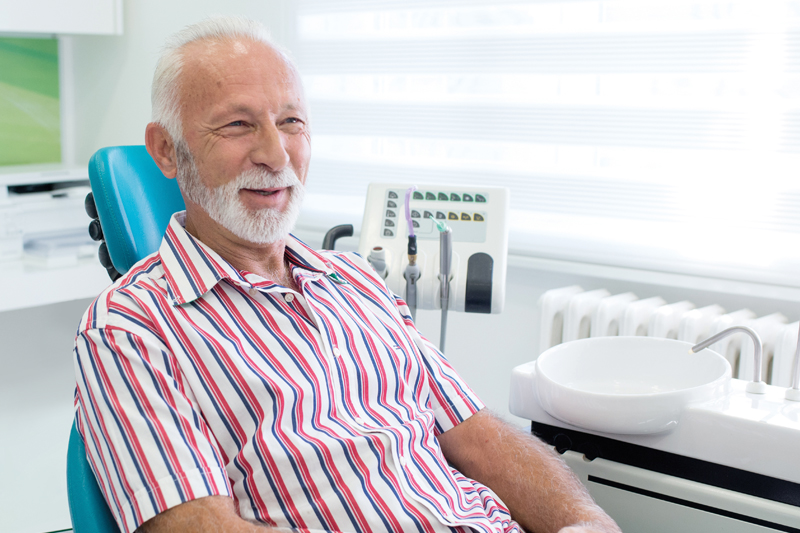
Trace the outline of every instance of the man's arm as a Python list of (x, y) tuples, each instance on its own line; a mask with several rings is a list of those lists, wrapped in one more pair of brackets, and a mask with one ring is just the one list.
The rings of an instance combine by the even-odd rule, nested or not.
[(272, 530), (264, 526), (257, 525), (240, 518), (235, 509), (233, 500), (226, 496), (209, 496), (183, 503), (161, 513), (147, 521), (137, 529), (137, 533), (183, 533), (196, 532), (265, 533)]
[(180, 504), (150, 519), (137, 529), (137, 533), (192, 533), (196, 532), (211, 533), (221, 532), (230, 533), (265, 533), (277, 530), (241, 519), (236, 511), (232, 498), (225, 496), (208, 496)]
[[(164, 512), (147, 521), (137, 529), (135, 533), (286, 533), (290, 531), (299, 531), (288, 528), (272, 528), (242, 519), (237, 512), (232, 498), (225, 496), (209, 496), (183, 503)], [(312, 533), (317, 530), (300, 530)]]
[(619, 529), (612, 519), (595, 504), (583, 486), (563, 461), (534, 436), (526, 434), (504, 422), (484, 409), (460, 424), (437, 437), (447, 460), (465, 475), (491, 488), (508, 506), (513, 518), (528, 531), (539, 533), (561, 532), (566, 533), (590, 532), (619, 533)]

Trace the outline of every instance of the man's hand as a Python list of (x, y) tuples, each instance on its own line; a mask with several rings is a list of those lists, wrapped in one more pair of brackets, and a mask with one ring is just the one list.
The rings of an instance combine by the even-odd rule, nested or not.
[(538, 439), (515, 428), (484, 410), (437, 437), (447, 460), (465, 475), (484, 484), (494, 491), (508, 506), (513, 518), (528, 531), (538, 533), (622, 533), (614, 521), (594, 503), (584, 487), (563, 461)]

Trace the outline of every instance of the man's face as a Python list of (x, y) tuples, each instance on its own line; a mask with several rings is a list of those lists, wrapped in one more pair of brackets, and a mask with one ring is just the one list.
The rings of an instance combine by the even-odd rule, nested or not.
[[(207, 212), (211, 220), (242, 240), (257, 243), (274, 242), (286, 236), (298, 214), (310, 156), (310, 143), (307, 112), (298, 76), (275, 51), (261, 43), (243, 40), (231, 42), (206, 41), (187, 45), (181, 85), (181, 113), (185, 143), (176, 143), (179, 182), (186, 197)], [(203, 231), (219, 229), (211, 227)]]

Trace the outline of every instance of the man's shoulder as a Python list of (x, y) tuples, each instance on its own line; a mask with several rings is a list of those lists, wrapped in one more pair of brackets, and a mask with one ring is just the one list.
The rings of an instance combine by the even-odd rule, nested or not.
[(121, 319), (125, 320), (132, 316), (140, 316), (147, 313), (146, 307), (159, 301), (168, 299), (168, 293), (164, 279), (165, 273), (159, 252), (155, 252), (133, 265), (127, 272), (103, 290), (91, 304), (82, 317), (78, 332), (112, 326)]

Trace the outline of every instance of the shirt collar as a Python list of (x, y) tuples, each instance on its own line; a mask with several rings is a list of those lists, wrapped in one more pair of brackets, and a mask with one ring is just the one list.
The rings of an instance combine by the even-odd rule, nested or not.
[[(168, 293), (174, 305), (179, 305), (193, 301), (210, 291), (220, 280), (227, 279), (234, 284), (252, 287), (252, 283), (239, 271), (217, 253), (185, 230), (185, 210), (172, 215), (159, 250), (165, 274)], [(293, 266), (295, 278), (301, 274), (298, 270), (320, 273), (338, 280), (330, 262), (291, 234), (286, 237), (286, 257)], [(251, 274), (248, 278), (258, 277)]]

